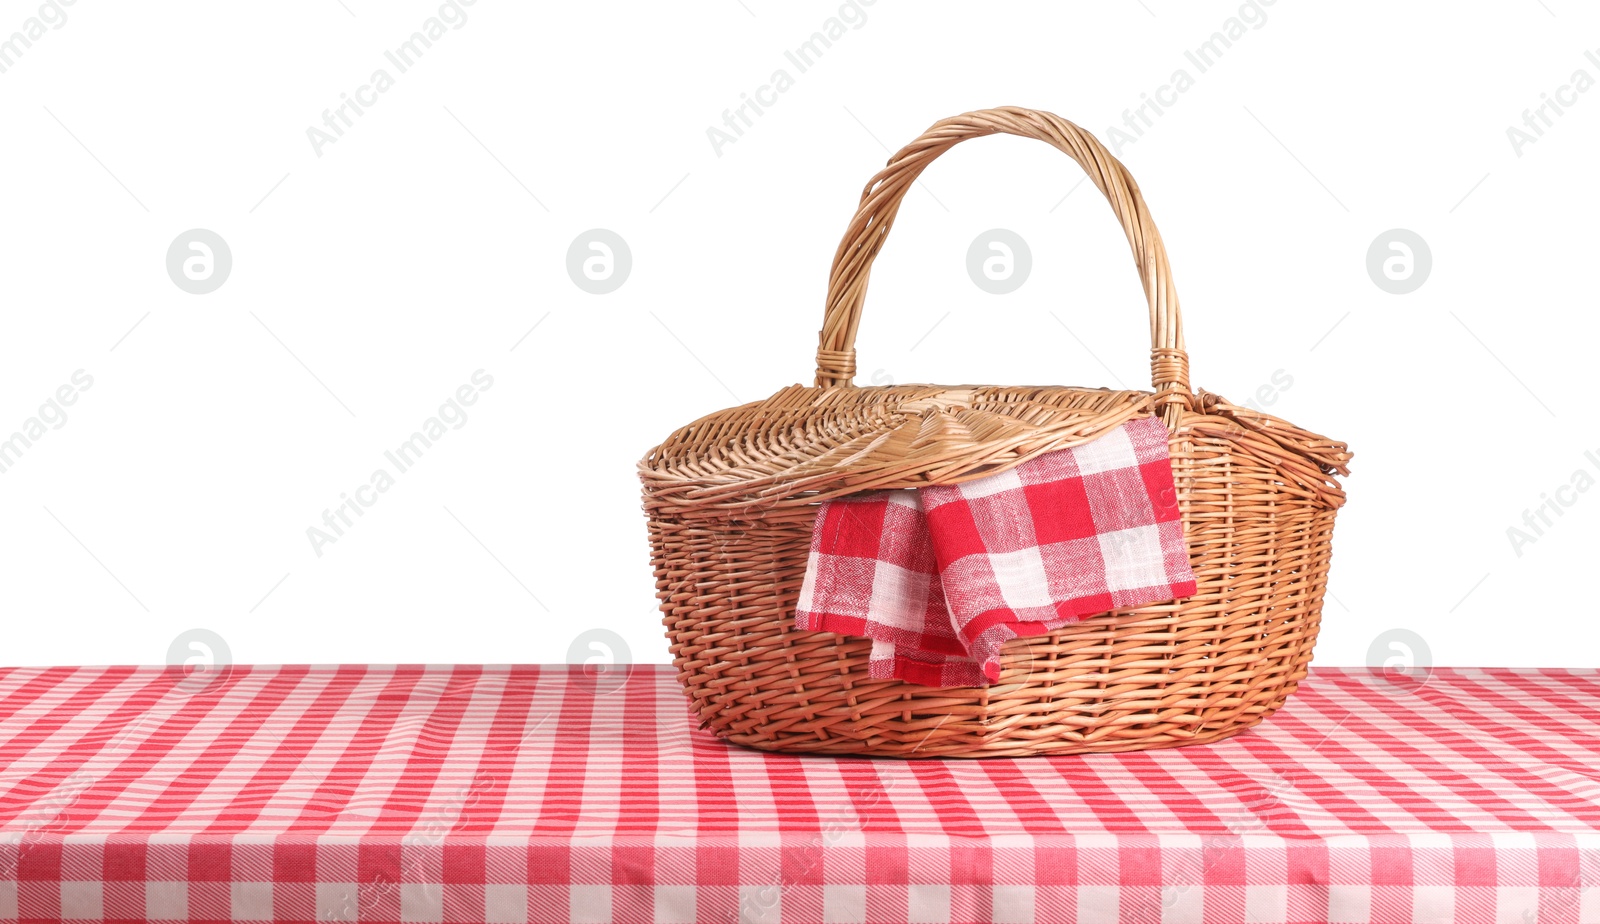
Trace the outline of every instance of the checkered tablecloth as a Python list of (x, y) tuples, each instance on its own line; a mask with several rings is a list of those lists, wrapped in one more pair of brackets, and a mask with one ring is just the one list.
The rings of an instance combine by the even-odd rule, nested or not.
[(670, 669), (638, 666), (616, 690), (561, 667), (342, 667), (235, 667), (206, 686), (163, 668), (20, 668), (0, 671), (0, 920), (184, 921), (1135, 922), (1600, 922), (1600, 671), (1436, 669), (1420, 688), (1357, 670), (1317, 669), (1277, 718), (1215, 746), (1085, 757), (911, 762), (770, 755), (725, 745), (695, 727)]

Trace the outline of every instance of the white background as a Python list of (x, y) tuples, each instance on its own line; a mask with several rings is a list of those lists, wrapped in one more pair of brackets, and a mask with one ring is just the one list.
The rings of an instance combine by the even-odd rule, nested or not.
[[(1600, 91), (1588, 91), (1518, 156), (1505, 131), (1582, 68), (1599, 78), (1600, 13), (1573, 0), (1516, 0), (1453, 16), (1429, 5), (1276, 3), (1203, 74), (1184, 57), (1239, 11), (1238, 3), (964, 4), (880, 0), (803, 75), (784, 57), (839, 11), (838, 3), (537, 4), (481, 0), (319, 157), (306, 132), (359, 86), (439, 7), (433, 0), (309, 0), (267, 5), (79, 1), (1, 75), (0, 436), (11, 433), (80, 368), (94, 383), (0, 478), (3, 663), (159, 663), (186, 629), (216, 632), (237, 662), (560, 661), (585, 629), (618, 632), (636, 661), (666, 661), (633, 466), (650, 446), (698, 415), (810, 378), (829, 261), (864, 184), (889, 153), (941, 116), (1005, 103), (1052, 110), (1101, 134), (1185, 67), (1195, 84), (1121, 155), (1144, 189), (1170, 250), (1183, 302), (1195, 384), (1243, 403), (1281, 372), (1293, 380), (1268, 409), (1354, 448), (1317, 664), (1361, 664), (1396, 638), (1437, 664), (1596, 665), (1593, 578), (1600, 491), (1562, 493), (1573, 505), (1519, 555), (1506, 533), (1600, 452), (1594, 409), (1596, 153)], [(1148, 379), (1145, 309), (1123, 238), (1106, 206), (1068, 158), (1037, 142), (992, 137), (961, 146), (932, 167), (909, 198), (877, 269), (859, 344), (863, 380), (1144, 386)], [(495, 380), (468, 414), (319, 558), (306, 534), (479, 368)], [(1035, 257), (1031, 278), (1013, 295), (985, 295), (965, 275), (965, 250), (979, 233), (998, 226), (1022, 234)], [(189, 228), (214, 230), (232, 246), (232, 275), (211, 295), (183, 293), (165, 272), (167, 246)], [(567, 246), (592, 227), (618, 232), (633, 252), (632, 275), (611, 295), (585, 294), (566, 274)], [(1432, 247), (1432, 275), (1410, 295), (1381, 292), (1365, 270), (1368, 245), (1390, 228), (1415, 230)], [(706, 130), (784, 67), (796, 80), (735, 144), (715, 153)], [(3, 0), (0, 36), (23, 25), (39, 4)]]

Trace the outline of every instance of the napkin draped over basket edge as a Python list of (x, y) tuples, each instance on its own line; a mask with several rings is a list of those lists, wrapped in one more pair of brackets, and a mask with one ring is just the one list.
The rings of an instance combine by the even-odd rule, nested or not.
[(873, 679), (897, 679), (932, 687), (983, 687), (1000, 679), (1000, 646), (1009, 639), (1041, 635), (1100, 612), (1183, 598), (1196, 592), (1173, 481), (1166, 426), (1156, 417), (1132, 419), (1085, 443), (1041, 455), (1005, 471), (958, 484), (847, 495), (820, 505), (796, 616), (797, 629), (867, 637), (874, 642), (868, 669)]

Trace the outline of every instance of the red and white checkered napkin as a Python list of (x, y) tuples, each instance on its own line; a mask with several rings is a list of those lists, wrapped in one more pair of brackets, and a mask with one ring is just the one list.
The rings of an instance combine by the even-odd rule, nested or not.
[(1085, 444), (1040, 456), (1005, 472), (957, 485), (863, 493), (823, 503), (819, 512), (796, 616), (798, 628), (872, 638), (871, 676), (940, 687), (985, 685), (999, 679), (999, 647), (1010, 638), (1040, 635), (1099, 612), (1186, 597), (1196, 592), (1171, 472), (1167, 429), (1157, 418), (1134, 419)]

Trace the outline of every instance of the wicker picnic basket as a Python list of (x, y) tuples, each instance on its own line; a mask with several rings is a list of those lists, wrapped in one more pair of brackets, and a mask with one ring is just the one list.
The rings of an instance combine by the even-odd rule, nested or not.
[[(1226, 738), (1271, 716), (1304, 678), (1320, 622), (1335, 514), (1345, 498), (1334, 474), (1347, 474), (1347, 446), (1190, 386), (1178, 303), (1161, 238), (1131, 175), (1091, 134), (1049, 113), (1007, 107), (942, 120), (893, 156), (869, 184), (833, 260), (814, 385), (785, 387), (768, 399), (711, 414), (676, 431), (639, 463), (658, 594), (676, 668), (702, 724), (730, 741), (765, 750), (910, 758), (1011, 756), (1115, 751), (1188, 745)], [(1051, 634), (1006, 643), (1000, 680), (986, 688), (939, 689), (868, 677), (869, 640), (797, 630), (793, 620), (818, 503), (863, 490), (950, 484), (1002, 471), (1036, 456), (1085, 442), (1135, 416), (1158, 415), (1169, 428), (1172, 464), (1198, 591), (1187, 599), (1096, 615)], [(1045, 140), (1077, 161), (1109, 201), (1127, 236), (1149, 300), (1153, 390), (1133, 391), (1047, 386), (854, 386), (854, 343), (871, 268), (910, 185), (930, 162), (959, 141), (999, 132)]]

